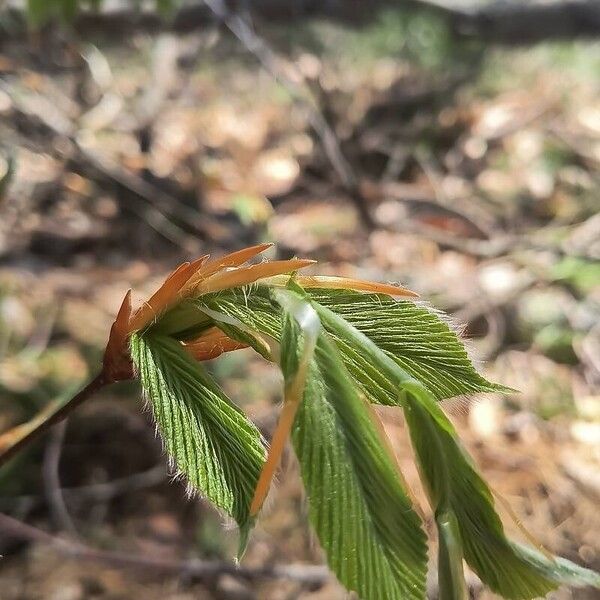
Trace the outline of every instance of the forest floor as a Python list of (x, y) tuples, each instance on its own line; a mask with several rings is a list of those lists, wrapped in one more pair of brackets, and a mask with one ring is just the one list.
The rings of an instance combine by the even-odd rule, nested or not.
[[(275, 53), (260, 48), (257, 56), (215, 26), (187, 36), (133, 34), (124, 41), (101, 37), (83, 45), (66, 35), (37, 35), (0, 44), (0, 432), (31, 417), (47, 403), (81, 384), (97, 370), (108, 329), (126, 289), (144, 298), (178, 262), (209, 252), (216, 254), (264, 240), (276, 242), (272, 255), (318, 258), (316, 271), (401, 283), (415, 290), (434, 307), (448, 312), (486, 375), (520, 393), (448, 402), (447, 408), (481, 470), (533, 537), (550, 551), (599, 570), (600, 555), (600, 43), (564, 42), (512, 49), (454, 42), (437, 20), (396, 11), (384, 13), (359, 29), (320, 20), (256, 28)], [(0, 536), (0, 597), (4, 600), (259, 598), (273, 600), (345, 598), (333, 578), (321, 584), (199, 576), (184, 567), (193, 558), (228, 560), (235, 552), (237, 533), (201, 500), (186, 498), (183, 484), (170, 478), (148, 415), (141, 412), (138, 387), (125, 383), (101, 393), (43, 441), (0, 471), (0, 512), (44, 532), (119, 556), (144, 556), (149, 562), (135, 569), (119, 560), (87, 560), (64, 547)], [(297, 466), (288, 452), (267, 509), (253, 537), (244, 564), (249, 567), (287, 563), (322, 564), (323, 556), (309, 530)], [(281, 384), (275, 371), (246, 350), (219, 358), (209, 368), (269, 437), (275, 423)], [(401, 416), (389, 408), (381, 411), (408, 480), (419, 488)], [(597, 599), (593, 592), (560, 590), (553, 599)], [(180, 568), (156, 569), (152, 559), (179, 561)], [(507, 529), (523, 535), (512, 516), (502, 507)], [(472, 577), (473, 598), (492, 598)], [(325, 150), (321, 137), (334, 132), (333, 150)]]

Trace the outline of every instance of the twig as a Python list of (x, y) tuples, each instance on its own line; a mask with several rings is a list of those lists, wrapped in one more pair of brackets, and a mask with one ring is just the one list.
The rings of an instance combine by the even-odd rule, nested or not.
[(63, 496), (59, 470), (63, 444), (68, 420), (64, 420), (53, 428), (44, 454), (43, 471), (43, 477), (45, 494), (48, 502), (53, 519), (60, 528), (77, 537), (77, 530), (68, 510)]
[[(205, 3), (245, 47), (248, 51), (254, 55), (270, 75), (289, 92), (292, 97), (307, 109), (307, 115), (310, 123), (321, 142), (324, 152), (337, 175), (344, 189), (352, 200), (361, 217), (363, 224), (370, 229), (374, 229), (376, 225), (366, 203), (366, 199), (360, 189), (359, 182), (350, 164), (342, 152), (337, 136), (332, 128), (316, 105), (316, 102), (308, 89), (285, 74), (279, 66), (282, 60), (266, 42), (258, 36), (241, 16), (231, 11), (222, 0), (204, 0)], [(295, 74), (298, 80), (302, 80), (301, 74), (295, 70)]]
[(42, 420), (23, 430), (19, 428), (12, 439), (11, 432), (0, 436), (0, 467), (12, 458), (22, 449), (48, 430), (54, 425), (60, 422), (65, 418), (75, 409), (95, 393), (110, 382), (102, 371), (79, 392), (70, 400)]
[(80, 543), (67, 540), (53, 536), (44, 531), (22, 522), (0, 512), (0, 531), (20, 539), (38, 543), (49, 544), (58, 552), (77, 560), (103, 563), (119, 569), (143, 569), (161, 573), (180, 573), (199, 578), (211, 579), (226, 575), (249, 581), (257, 581), (265, 579), (294, 581), (307, 586), (320, 587), (328, 581), (330, 576), (327, 569), (321, 566), (297, 564), (264, 566), (257, 568), (238, 566), (231, 562), (202, 560), (198, 559), (180, 561), (99, 550)]
[[(403, 5), (417, 10), (428, 9), (437, 13), (448, 22), (458, 37), (477, 38), (501, 44), (530, 43), (553, 39), (566, 39), (583, 36), (596, 38), (600, 33), (597, 0), (559, 0), (539, 2), (525, 2), (521, 0), (486, 2), (459, 2), (447, 0), (404, 0)], [(157, 11), (131, 8), (132, 3), (114, 2), (115, 6), (99, 11), (80, 11), (73, 28), (84, 38), (99, 32), (112, 37), (130, 35), (135, 32), (154, 32), (166, 30), (185, 33), (206, 27), (210, 16), (202, 3), (185, 2), (170, 19), (163, 18)], [(393, 4), (387, 0), (306, 1), (238, 0), (235, 5), (248, 5), (265, 19), (289, 23), (291, 19), (322, 17), (359, 25), (370, 22), (380, 9)], [(23, 1), (9, 1), (2, 17), (7, 24), (11, 23), (13, 27), (5, 27), (1, 34), (8, 36), (23, 35)], [(0, 19), (0, 31), (4, 24)]]
[(507, 234), (503, 234), (487, 240), (461, 237), (444, 231), (435, 227), (411, 220), (396, 224), (379, 223), (378, 227), (388, 231), (414, 234), (430, 240), (440, 245), (456, 250), (465, 254), (479, 257), (492, 258), (504, 255), (515, 248), (521, 240), (515, 236)]
[[(11, 108), (15, 122), (23, 122), (27, 125), (35, 127), (54, 137), (52, 153), (70, 162), (70, 167), (75, 171), (101, 185), (109, 182), (121, 190), (127, 192), (137, 200), (143, 201), (147, 206), (136, 206), (132, 203), (124, 203), (124, 208), (144, 219), (148, 224), (166, 239), (176, 245), (185, 248), (181, 241), (192, 240), (185, 230), (171, 220), (169, 216), (177, 217), (181, 222), (192, 223), (198, 221), (199, 214), (195, 211), (182, 206), (176, 198), (149, 182), (122, 168), (116, 163), (98, 155), (82, 146), (74, 132), (74, 125), (70, 122), (66, 131), (36, 113), (32, 113), (25, 108), (5, 82), (0, 79), (0, 89), (10, 97), (12, 102)], [(197, 232), (203, 233), (196, 227)]]
[(156, 485), (166, 480), (167, 476), (164, 464), (161, 462), (159, 465), (145, 471), (137, 473), (124, 477), (118, 478), (102, 483), (97, 483), (71, 488), (63, 488), (63, 493), (66, 498), (90, 498), (96, 501), (107, 501), (129, 492), (148, 488)]
[[(104, 482), (78, 486), (61, 488), (62, 495), (68, 500), (77, 500), (88, 499), (94, 502), (105, 502), (122, 495), (156, 486), (167, 479), (164, 463), (160, 464), (147, 470)], [(39, 495), (19, 495), (17, 496), (0, 496), (0, 508), (8, 508), (20, 503), (36, 506), (43, 500)]]

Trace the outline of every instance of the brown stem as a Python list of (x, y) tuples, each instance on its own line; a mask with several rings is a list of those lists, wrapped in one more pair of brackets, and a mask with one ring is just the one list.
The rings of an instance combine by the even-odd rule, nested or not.
[(13, 444), (0, 454), (0, 468), (25, 447), (36, 439), (54, 425), (60, 422), (64, 419), (76, 408), (96, 392), (111, 382), (106, 376), (105, 372), (102, 371), (70, 400), (44, 420), (27, 432)]

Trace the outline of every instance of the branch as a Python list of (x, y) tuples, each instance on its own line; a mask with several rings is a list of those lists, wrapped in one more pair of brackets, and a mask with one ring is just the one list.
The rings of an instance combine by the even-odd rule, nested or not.
[[(519, 43), (523, 44), (552, 39), (570, 39), (580, 37), (598, 37), (600, 33), (600, 8), (597, 0), (561, 0), (526, 2), (520, 0), (498, 1), (485, 4), (474, 1), (458, 5), (450, 0), (403, 0), (402, 5), (420, 9), (430, 9), (446, 19), (457, 37), (476, 38), (503, 44)], [(74, 30), (83, 37), (99, 32), (114, 37), (129, 35), (134, 31), (156, 32), (168, 30), (178, 33), (184, 33), (211, 27), (211, 11), (202, 3), (191, 3), (183, 6), (168, 20), (155, 11), (124, 8), (100, 11), (84, 11), (75, 19)], [(234, 8), (249, 8), (263, 19), (273, 22), (289, 22), (304, 18), (322, 17), (356, 25), (363, 25), (370, 22), (380, 9), (395, 5), (389, 0), (346, 0), (342, 2), (320, 2), (316, 0), (296, 0), (288, 2), (273, 0), (238, 0), (229, 3)], [(23, 11), (13, 6), (4, 12), (6, 22), (24, 24)], [(6, 29), (2, 33), (8, 36), (19, 35), (18, 28)]]
[(79, 142), (74, 124), (69, 122), (68, 127), (60, 128), (39, 112), (33, 113), (22, 103), (6, 82), (0, 80), (0, 90), (7, 94), (12, 102), (10, 115), (19, 133), (34, 131), (49, 138), (53, 144), (45, 150), (55, 157), (66, 161), (70, 169), (93, 181), (101, 187), (108, 188), (114, 187), (116, 191), (124, 194), (135, 202), (123, 202), (121, 207), (144, 219), (147, 223), (167, 240), (185, 249), (193, 243), (193, 239), (175, 220), (188, 224), (197, 235), (205, 234), (200, 227), (200, 213), (182, 206), (178, 199), (132, 172), (86, 148)]
[(484, 40), (507, 44), (517, 43), (521, 44), (532, 43), (552, 39), (570, 39), (580, 37), (598, 37), (600, 33), (600, 5), (597, 0), (562, 0), (527, 2), (521, 0), (497, 1), (482, 5), (474, 2), (461, 7), (447, 0), (407, 0), (411, 5), (431, 8), (445, 17), (456, 35), (460, 37), (477, 37)]
[(102, 371), (77, 394), (65, 403), (58, 403), (58, 406), (54, 405), (50, 411), (44, 411), (29, 422), (0, 435), (0, 468), (5, 464), (21, 450), (55, 425), (67, 417), (71, 412), (104, 386), (111, 383)]
[[(82, 37), (100, 33), (116, 38), (137, 31), (152, 33), (168, 30), (183, 34), (196, 30), (210, 27), (214, 21), (212, 11), (202, 2), (184, 4), (174, 14), (167, 18), (154, 9), (134, 8), (125, 4), (117, 8), (107, 8), (99, 11), (91, 10), (81, 11), (76, 17), (73, 29)], [(363, 0), (344, 0), (344, 2), (324, 2), (317, 0), (293, 0), (285, 3), (280, 0), (237, 0), (228, 3), (233, 8), (250, 9), (262, 18), (270, 21), (283, 23), (300, 18), (325, 17), (352, 24), (359, 24), (372, 17), (375, 9), (387, 4), (390, 0), (371, 0), (367, 3)], [(21, 24), (24, 30), (25, 16), (17, 1), (12, 1), (4, 12), (6, 23)], [(14, 26), (3, 31), (7, 35), (19, 35)]]
[(42, 472), (44, 485), (44, 493), (50, 509), (50, 514), (58, 529), (67, 532), (74, 537), (78, 537), (77, 529), (68, 509), (63, 493), (60, 477), (60, 464), (63, 446), (68, 423), (68, 419), (64, 419), (52, 429), (49, 435), (49, 439), (45, 447)]
[(76, 560), (98, 562), (120, 569), (142, 569), (154, 572), (169, 573), (181, 573), (199, 578), (210, 579), (225, 575), (248, 581), (256, 581), (265, 579), (278, 580), (289, 580), (311, 587), (319, 587), (325, 584), (330, 578), (327, 568), (321, 566), (297, 564), (264, 566), (256, 568), (237, 566), (233, 563), (222, 561), (212, 561), (196, 559), (181, 561), (99, 550), (80, 543), (53, 536), (44, 531), (22, 522), (0, 512), (0, 531), (22, 540), (50, 545), (57, 551)]

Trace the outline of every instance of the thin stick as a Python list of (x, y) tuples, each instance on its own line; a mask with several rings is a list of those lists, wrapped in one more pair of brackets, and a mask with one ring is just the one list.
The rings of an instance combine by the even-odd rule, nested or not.
[(106, 564), (118, 569), (140, 569), (160, 573), (183, 573), (197, 578), (212, 579), (225, 575), (248, 581), (254, 581), (266, 579), (277, 580), (290, 580), (306, 586), (323, 586), (330, 578), (326, 567), (301, 564), (275, 565), (260, 567), (239, 567), (230, 562), (194, 559), (181, 561), (155, 557), (99, 550), (80, 543), (53, 536), (44, 531), (13, 518), (0, 512), (0, 532), (7, 534), (19, 539), (49, 545), (60, 553), (77, 560)]
[(77, 529), (70, 515), (64, 497), (60, 477), (60, 464), (62, 452), (68, 421), (67, 418), (54, 427), (50, 433), (44, 456), (43, 467), (44, 492), (50, 507), (50, 511), (56, 525), (74, 537), (78, 537)]
[[(119, 478), (112, 479), (104, 483), (99, 483), (70, 487), (61, 487), (61, 492), (66, 500), (89, 500), (96, 503), (109, 501), (116, 497), (135, 491), (146, 489), (157, 485), (166, 480), (167, 476), (162, 460), (158, 465), (147, 470)], [(29, 506), (38, 506), (44, 499), (39, 495), (18, 495), (16, 496), (0, 496), (0, 509), (10, 509), (17, 506), (21, 503), (25, 503)]]
[[(70, 400), (42, 421), (37, 423), (24, 433), (16, 432), (14, 442), (9, 441), (5, 449), (0, 455), (0, 467), (6, 463), (25, 447), (51, 428), (54, 425), (60, 422), (68, 416), (71, 412), (104, 386), (111, 382), (102, 371)], [(10, 435), (10, 432), (0, 437), (0, 441)]]

